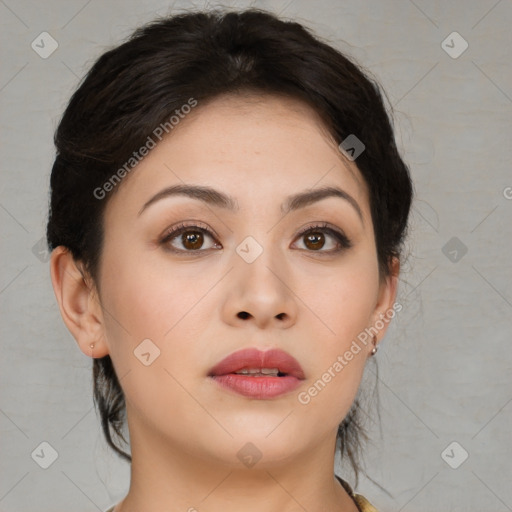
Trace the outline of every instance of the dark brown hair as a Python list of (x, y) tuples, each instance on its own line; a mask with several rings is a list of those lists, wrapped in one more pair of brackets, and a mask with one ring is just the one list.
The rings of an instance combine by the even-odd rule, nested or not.
[[(398, 153), (390, 119), (385, 108), (378, 84), (342, 53), (298, 23), (284, 20), (264, 10), (251, 8), (243, 11), (221, 10), (187, 12), (159, 19), (137, 29), (127, 41), (101, 55), (88, 72), (71, 98), (55, 134), (56, 156), (51, 175), (51, 193), (47, 233), (49, 251), (61, 245), (69, 249), (75, 260), (81, 262), (99, 291), (98, 273), (103, 243), (103, 214), (109, 195), (101, 200), (93, 193), (129, 160), (135, 150), (143, 146), (152, 132), (192, 98), (201, 105), (221, 95), (247, 92), (283, 95), (303, 101), (319, 114), (331, 136), (339, 144), (352, 134), (364, 143), (365, 149), (357, 158), (357, 165), (369, 189), (371, 212), (375, 235), (380, 275), (382, 279), (389, 275), (391, 259), (401, 257), (413, 192), (413, 188), (408, 169)], [(124, 395), (109, 355), (93, 360), (94, 398), (101, 417), (103, 431), (109, 445), (127, 461), (132, 458), (113, 442), (111, 434), (127, 443), (122, 433), (126, 413)], [(358, 453), (364, 433), (357, 398), (350, 412), (339, 426), (337, 440), (342, 458), (347, 455), (358, 478)]]

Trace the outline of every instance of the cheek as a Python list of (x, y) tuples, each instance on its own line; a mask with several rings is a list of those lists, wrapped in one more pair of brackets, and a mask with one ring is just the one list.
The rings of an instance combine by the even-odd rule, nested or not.
[[(311, 359), (312, 374), (307, 386), (302, 394), (297, 397), (299, 405), (321, 421), (334, 428), (348, 412), (359, 387), (367, 358), (370, 339), (358, 338), (370, 324), (370, 320), (374, 309), (378, 288), (378, 274), (375, 270), (373, 259), (358, 259), (357, 264), (340, 267), (335, 274), (331, 273), (329, 279), (316, 279), (314, 289), (310, 281), (307, 305), (315, 314), (316, 318), (305, 310), (304, 316), (312, 316), (305, 324), (305, 331), (309, 333), (308, 338), (314, 341), (314, 347), (321, 347)], [(307, 291), (305, 286), (299, 294)]]
[(308, 297), (303, 301), (318, 318), (316, 325), (324, 335), (327, 346), (341, 350), (346, 343), (350, 344), (352, 339), (369, 326), (370, 319), (375, 307), (378, 293), (378, 276), (375, 263), (370, 258), (366, 261), (362, 258), (354, 258), (354, 264), (347, 263), (334, 270), (330, 269), (329, 273), (313, 276), (316, 278), (308, 280), (298, 295), (302, 297)]
[[(168, 425), (168, 431), (178, 434), (184, 426), (175, 417), (177, 409), (198, 425), (204, 424), (204, 412), (184, 389), (190, 387), (187, 380), (194, 369), (191, 365), (194, 360), (194, 344), (182, 342), (194, 339), (194, 307), (212, 285), (211, 278), (204, 282), (198, 281), (196, 273), (192, 274), (192, 267), (186, 271), (174, 273), (169, 281), (170, 271), (165, 275), (151, 264), (142, 264), (145, 260), (133, 254), (114, 266), (109, 264), (114, 260), (105, 258), (105, 268), (111, 268), (110, 272), (104, 274), (104, 290), (105, 328), (116, 372), (122, 380), (121, 384), (128, 404), (133, 412), (147, 421)], [(144, 363), (145, 353), (150, 354)]]
[(319, 372), (297, 396), (297, 412), (303, 416), (309, 424), (308, 418), (314, 418), (312, 428), (321, 424), (323, 430), (336, 429), (350, 409), (358, 390), (364, 368), (364, 357), (361, 352), (343, 366), (340, 362), (338, 366), (333, 362)]
[[(363, 290), (361, 286), (361, 282), (357, 278), (358, 288), (351, 288), (346, 280), (339, 288), (333, 283), (328, 292), (328, 300), (324, 299), (322, 306), (323, 320), (330, 330), (320, 324), (316, 335), (311, 335), (315, 347), (322, 348), (313, 352), (309, 345), (310, 374), (307, 384), (297, 395), (297, 410), (307, 418), (315, 418), (315, 425), (321, 424), (326, 430), (335, 429), (349, 411), (359, 387), (367, 359), (368, 345), (359, 340), (358, 336), (367, 327), (372, 308), (370, 307), (373, 289), (369, 286)], [(319, 337), (318, 332), (327, 333)]]
[[(117, 322), (109, 322), (109, 327), (118, 332), (120, 323), (124, 329), (124, 338), (127, 330), (134, 342), (147, 338), (154, 339), (156, 343), (163, 343), (175, 333), (180, 331), (190, 318), (188, 316), (215, 281), (213, 276), (201, 278), (192, 266), (185, 265), (181, 268), (176, 265), (171, 267), (167, 264), (162, 265), (162, 259), (151, 258), (133, 253), (111, 268), (111, 272), (104, 275), (105, 305)], [(109, 260), (105, 257), (105, 266), (107, 269)]]

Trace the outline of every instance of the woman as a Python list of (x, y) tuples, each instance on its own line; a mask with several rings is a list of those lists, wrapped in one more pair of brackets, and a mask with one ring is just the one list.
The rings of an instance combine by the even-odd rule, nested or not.
[[(296, 23), (286, 22), (263, 10), (189, 12), (156, 21), (138, 29), (128, 41), (100, 56), (72, 97), (55, 134), (57, 153), (51, 176), (51, 202), (47, 229), (52, 283), (64, 322), (85, 354), (93, 358), (94, 394), (107, 443), (132, 465), (129, 494), (108, 512), (198, 511), (373, 511), (377, 509), (333, 471), (336, 448), (351, 462), (357, 477), (359, 448), (364, 435), (360, 422), (357, 394), (366, 364), (374, 354), (400, 304), (395, 302), (401, 255), (413, 193), (410, 175), (396, 148), (393, 131), (377, 85), (343, 55)], [(112, 438), (125, 441), (122, 427), (128, 426), (130, 456)]]

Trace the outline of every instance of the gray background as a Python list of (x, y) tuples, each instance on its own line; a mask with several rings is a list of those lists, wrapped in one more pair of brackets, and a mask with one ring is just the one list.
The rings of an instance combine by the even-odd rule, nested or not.
[[(370, 479), (363, 477), (358, 488), (381, 511), (475, 511), (498, 512), (512, 510), (511, 463), (512, 376), (511, 323), (512, 312), (511, 231), (512, 206), (511, 139), (512, 88), (511, 55), (512, 1), (325, 1), (288, 0), (224, 3), (236, 7), (255, 5), (303, 22), (370, 70), (383, 86), (393, 107), (397, 141), (411, 170), (417, 194), (412, 212), (408, 259), (403, 269), (398, 300), (405, 306), (390, 328), (378, 353), (382, 429), (370, 404), (372, 441), (365, 452), (366, 467)], [(49, 175), (54, 155), (52, 135), (70, 95), (95, 58), (153, 15), (172, 12), (172, 1), (32, 1), (0, 0), (2, 69), (0, 88), (2, 142), (0, 212), (2, 227), (0, 284), (2, 352), (0, 420), (1, 444), (0, 511), (104, 510), (127, 493), (130, 468), (105, 446), (92, 402), (91, 359), (82, 354), (62, 322), (51, 286), (47, 256), (36, 245), (44, 235)], [(45, 60), (30, 47), (44, 30), (50, 33), (60, 46)], [(44, 440), (58, 452), (58, 459), (47, 469), (42, 469), (31, 455)], [(470, 44), (456, 59), (443, 50), (442, 42), (455, 30)], [(374, 366), (369, 364), (365, 375), (371, 388), (375, 379)], [(202, 3), (174, 2), (174, 8), (203, 7)], [(454, 53), (463, 48), (453, 36), (446, 41)], [(351, 473), (337, 468), (352, 483)]]

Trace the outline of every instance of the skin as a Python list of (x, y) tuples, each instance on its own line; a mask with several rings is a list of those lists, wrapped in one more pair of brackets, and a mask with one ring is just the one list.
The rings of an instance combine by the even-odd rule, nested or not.
[[(298, 393), (308, 389), (349, 348), (358, 335), (391, 309), (396, 297), (399, 262), (394, 261), (391, 277), (380, 281), (367, 187), (355, 163), (344, 158), (312, 109), (295, 100), (271, 96), (259, 98), (225, 96), (197, 107), (125, 178), (107, 204), (104, 220), (105, 234), (98, 289), (63, 247), (56, 248), (51, 255), (51, 278), (63, 319), (82, 351), (93, 358), (110, 355), (125, 394), (132, 455), (130, 490), (115, 512), (200, 511), (218, 512), (245, 511), (285, 512), (294, 510), (354, 512), (358, 509), (333, 475), (336, 430), (354, 401), (372, 346), (370, 341), (306, 406), (298, 401)], [(296, 391), (272, 399), (254, 400), (223, 389), (206, 376), (214, 365), (233, 351), (249, 347), (285, 349), (299, 361), (307, 377)], [(145, 202), (165, 187), (182, 183), (207, 185), (235, 197), (240, 209), (236, 214), (185, 196), (168, 197), (152, 204), (139, 216)], [(213, 238), (205, 233), (198, 257), (190, 254), (179, 235), (171, 244), (189, 253), (179, 256), (158, 243), (165, 231), (183, 221), (196, 221), (213, 232)], [(356, 200), (362, 212), (362, 220), (348, 201), (332, 196), (283, 216), (279, 205), (291, 194), (328, 185), (340, 187)], [(352, 247), (322, 257), (339, 243), (328, 232), (317, 250), (308, 243), (307, 235), (297, 236), (301, 228), (327, 221), (351, 239)], [(263, 253), (249, 265), (235, 250), (250, 235), (263, 247)], [(161, 353), (148, 367), (133, 355), (138, 345), (148, 337)], [(236, 453), (250, 441), (261, 451), (261, 459), (249, 469), (238, 458)], [(382, 340), (389, 324), (377, 334)]]

